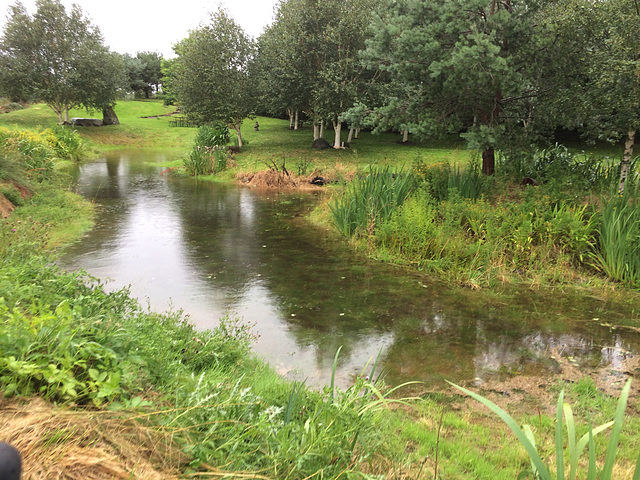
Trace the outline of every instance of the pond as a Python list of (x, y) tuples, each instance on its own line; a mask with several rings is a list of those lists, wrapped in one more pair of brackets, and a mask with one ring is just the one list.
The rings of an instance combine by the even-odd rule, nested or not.
[(559, 348), (583, 369), (618, 366), (626, 356), (640, 350), (639, 333), (607, 327), (637, 315), (628, 307), (613, 305), (588, 296), (567, 295), (553, 289), (545, 291), (485, 289), (478, 291), (452, 287), (411, 270), (367, 260), (354, 252), (339, 236), (309, 224), (303, 217), (318, 202), (314, 194), (302, 193), (259, 192), (246, 187), (178, 178), (167, 173), (159, 164), (168, 160), (162, 153), (116, 153), (77, 167), (73, 173), (79, 193), (97, 204), (96, 226), (79, 242), (69, 247), (58, 262), (66, 269), (83, 269), (108, 282), (108, 287), (114, 289), (130, 285), (132, 294), (153, 310), (182, 309), (200, 329), (213, 328), (224, 315), (241, 317), (259, 336), (253, 350), (284, 376), (318, 386), (329, 383), (336, 351), (342, 347), (335, 381), (345, 387), (380, 355), (379, 363), (391, 384), (414, 380), (437, 384), (445, 380), (482, 382), (507, 375), (555, 374), (549, 353)]

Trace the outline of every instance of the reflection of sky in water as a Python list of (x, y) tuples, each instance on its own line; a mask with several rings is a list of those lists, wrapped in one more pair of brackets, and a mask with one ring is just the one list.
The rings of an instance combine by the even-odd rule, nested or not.
[[(284, 375), (318, 385), (329, 383), (336, 349), (342, 347), (336, 381), (345, 386), (381, 353), (381, 363), (392, 381), (451, 379), (457, 381), (481, 378), (504, 369), (517, 374), (546, 367), (539, 360), (557, 347), (591, 364), (621, 365), (621, 351), (638, 350), (635, 336), (625, 338), (583, 320), (593, 318), (589, 309), (602, 307), (561, 297), (545, 298), (516, 295), (507, 300), (464, 290), (449, 290), (410, 272), (352, 257), (353, 253), (341, 241), (290, 216), (309, 199), (272, 193), (262, 196), (249, 189), (166, 177), (152, 162), (165, 160), (163, 156), (114, 155), (79, 168), (78, 191), (98, 204), (97, 224), (82, 242), (70, 247), (60, 263), (67, 268), (83, 268), (99, 278), (111, 278), (110, 289), (131, 285), (132, 294), (158, 311), (171, 307), (182, 308), (200, 328), (213, 328), (227, 312), (253, 325), (260, 337), (254, 349)], [(560, 316), (567, 310), (572, 318)]]

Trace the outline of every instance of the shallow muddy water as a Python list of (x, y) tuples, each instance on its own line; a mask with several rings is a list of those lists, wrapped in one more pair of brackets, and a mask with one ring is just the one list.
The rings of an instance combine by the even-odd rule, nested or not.
[(164, 173), (158, 163), (167, 160), (161, 153), (115, 153), (74, 170), (78, 192), (97, 203), (97, 223), (82, 241), (68, 248), (58, 262), (66, 269), (82, 268), (101, 279), (110, 279), (110, 289), (130, 285), (132, 294), (156, 311), (181, 307), (199, 328), (212, 328), (226, 314), (243, 318), (260, 336), (253, 349), (283, 375), (318, 386), (329, 383), (335, 351), (342, 346), (336, 381), (345, 386), (379, 355), (389, 383), (416, 380), (427, 382), (485, 380), (512, 374), (555, 373), (549, 354), (556, 347), (582, 368), (615, 367), (626, 357), (640, 350), (640, 333), (606, 327), (638, 316), (627, 307), (611, 305), (587, 296), (569, 296), (553, 291), (474, 291), (448, 287), (415, 272), (367, 260), (354, 254), (338, 237), (308, 224), (302, 217), (316, 202), (314, 195), (259, 192), (244, 187), (175, 178)]

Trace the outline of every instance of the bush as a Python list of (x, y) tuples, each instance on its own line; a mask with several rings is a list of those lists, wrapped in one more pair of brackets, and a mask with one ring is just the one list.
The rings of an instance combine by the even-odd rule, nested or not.
[(195, 144), (188, 157), (182, 161), (187, 171), (192, 175), (208, 175), (226, 169), (227, 161), (227, 154), (225, 146), (229, 140), (229, 131), (227, 126), (221, 123), (212, 124), (199, 127), (196, 135)]
[(476, 282), (494, 268), (515, 271), (544, 268), (545, 264), (562, 262), (579, 266), (586, 262), (594, 242), (594, 223), (585, 206), (573, 207), (563, 203), (554, 203), (537, 189), (530, 187), (524, 190), (521, 197), (508, 200), (502, 198), (491, 201), (480, 199), (476, 201), (461, 197), (456, 188), (448, 189), (447, 200), (439, 202), (433, 196), (431, 186), (426, 183), (392, 213), (388, 221), (380, 224), (375, 237), (379, 247), (387, 254), (427, 269), (460, 278), (474, 276)]

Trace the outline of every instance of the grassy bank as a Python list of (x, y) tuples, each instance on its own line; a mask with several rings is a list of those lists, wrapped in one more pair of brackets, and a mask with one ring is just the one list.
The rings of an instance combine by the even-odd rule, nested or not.
[[(92, 210), (63, 187), (54, 164), (72, 159), (49, 151), (40, 167), (29, 164), (36, 157), (13, 152), (5, 190), (19, 206), (3, 224), (0, 240), (0, 385), (5, 394), (0, 412), (4, 426), (0, 439), (15, 443), (25, 455), (26, 478), (206, 478), (225, 477), (305, 479), (316, 478), (472, 478), (511, 479), (530, 468), (529, 459), (511, 432), (492, 415), (456, 390), (424, 394), (427, 385), (392, 391), (377, 379), (373, 361), (347, 391), (333, 389), (331, 377), (323, 391), (313, 391), (298, 383), (287, 383), (251, 355), (252, 330), (235, 319), (223, 319), (213, 331), (197, 331), (180, 311), (155, 314), (138, 305), (125, 290), (110, 293), (96, 280), (81, 273), (62, 272), (52, 265), (54, 247), (78, 236)], [(310, 131), (290, 132), (285, 121), (260, 118), (260, 132), (247, 131), (248, 146), (235, 156), (224, 177), (283, 163), (293, 172), (339, 173), (341, 177), (407, 179), (394, 173), (393, 166), (424, 167), (418, 195), (402, 203), (403, 189), (376, 191), (376, 185), (365, 185), (379, 198), (388, 193), (398, 209), (379, 215), (353, 227), (366, 249), (384, 233), (390, 258), (401, 258), (390, 246), (395, 240), (405, 251), (409, 243), (394, 239), (393, 223), (423, 228), (424, 210), (450, 212), (450, 229), (439, 233), (441, 239), (471, 225), (490, 222), (484, 209), (496, 212), (495, 205), (463, 194), (462, 171), (450, 176), (453, 163), (465, 166), (470, 154), (456, 140), (400, 146), (393, 135), (375, 137), (365, 134), (348, 150), (310, 151)], [(85, 145), (85, 159), (110, 149), (161, 148), (179, 157), (191, 150), (196, 130), (169, 126), (170, 117), (138, 118), (169, 111), (157, 102), (123, 102), (117, 109), (122, 126), (77, 130)], [(555, 469), (555, 414), (550, 407), (566, 382), (543, 385), (544, 397), (511, 399), (523, 391), (519, 385), (491, 386), (483, 392), (514, 415), (519, 423), (530, 424), (542, 456)], [(602, 393), (591, 380), (567, 376), (566, 399), (574, 406), (579, 436), (587, 432), (587, 417), (596, 426), (614, 417), (616, 399)], [(633, 401), (621, 435), (614, 478), (631, 478), (639, 446), (637, 403)], [(0, 116), (0, 125), (37, 132), (50, 127), (53, 115), (37, 106)], [(501, 212), (500, 223), (508, 222), (532, 190), (522, 189), (509, 198), (514, 210)], [(573, 211), (550, 225), (576, 229), (585, 223)], [(599, 465), (604, 465), (607, 434), (595, 438)], [(420, 398), (394, 403), (386, 399), (406, 396), (417, 391)], [(22, 197), (17, 185), (26, 187), (31, 196)], [(513, 217), (526, 224), (528, 211)], [(494, 229), (518, 230), (508, 223)], [(352, 197), (363, 191), (352, 185)], [(1, 166), (10, 165), (5, 155)]]

